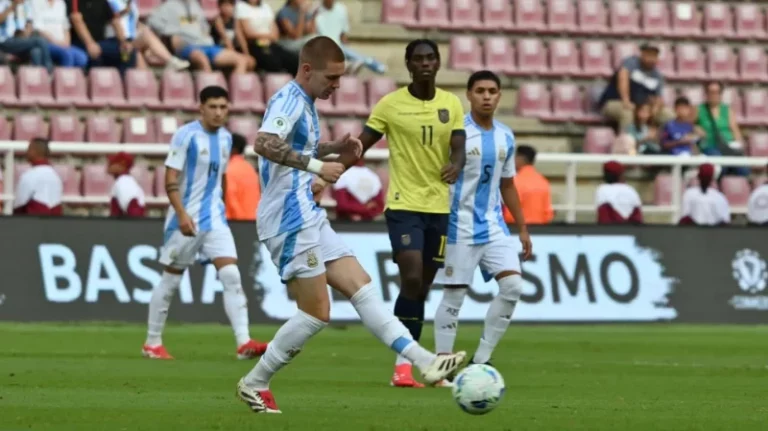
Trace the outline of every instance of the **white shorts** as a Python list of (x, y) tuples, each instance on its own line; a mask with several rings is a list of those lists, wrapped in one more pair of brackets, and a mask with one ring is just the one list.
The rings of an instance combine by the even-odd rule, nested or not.
[(230, 229), (224, 228), (203, 232), (199, 232), (193, 237), (184, 236), (180, 231), (175, 231), (161, 248), (159, 262), (164, 265), (180, 269), (184, 269), (194, 264), (198, 257), (198, 252), (201, 260), (211, 260), (224, 257), (237, 258), (236, 246)]
[(343, 242), (338, 234), (332, 229), (328, 220), (324, 219), (323, 221), (315, 225), (296, 232), (282, 234), (263, 241), (271, 255), (273, 262), (279, 271), (281, 279), (284, 283), (293, 278), (310, 278), (325, 273), (325, 263), (347, 256), (353, 256), (352, 252)]
[(519, 255), (520, 249), (511, 237), (479, 245), (461, 244), (448, 244), (446, 248), (445, 265), (437, 273), (435, 283), (443, 285), (472, 285), (476, 268), (479, 266), (485, 280), (489, 281), (498, 274), (507, 271), (521, 272), (521, 268)]

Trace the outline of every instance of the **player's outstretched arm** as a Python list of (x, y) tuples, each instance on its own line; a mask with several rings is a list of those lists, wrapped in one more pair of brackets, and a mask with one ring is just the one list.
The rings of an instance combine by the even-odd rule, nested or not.
[(340, 176), (344, 171), (344, 166), (336, 162), (324, 162), (293, 150), (290, 144), (275, 134), (264, 132), (258, 132), (256, 139), (254, 149), (257, 154), (275, 163), (297, 169), (314, 173), (318, 175), (327, 182), (336, 182)]
[(362, 153), (358, 156), (352, 153), (345, 153), (340, 156), (337, 161), (342, 164), (347, 168), (355, 165), (359, 159), (363, 157), (366, 151), (372, 147), (382, 138), (383, 134), (371, 128), (366, 126), (358, 139), (362, 146)]
[(362, 151), (361, 144), (357, 138), (352, 138), (350, 134), (348, 133), (336, 140), (322, 143), (319, 144), (317, 150), (317, 156), (321, 158), (331, 154), (339, 154), (350, 153), (357, 158), (361, 157)]
[(500, 190), (503, 202), (510, 210), (515, 220), (516, 225), (518, 229), (523, 248), (523, 259), (527, 260), (531, 257), (532, 251), (532, 245), (525, 221), (522, 211), (519, 196), (514, 181), (514, 177), (502, 178)]

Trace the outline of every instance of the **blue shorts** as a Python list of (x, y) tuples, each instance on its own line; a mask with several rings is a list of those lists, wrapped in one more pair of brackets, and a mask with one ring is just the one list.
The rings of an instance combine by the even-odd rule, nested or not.
[(207, 57), (210, 63), (213, 64), (215, 59), (221, 51), (223, 51), (225, 48), (215, 45), (208, 46), (202, 45), (187, 45), (181, 49), (178, 54), (181, 59), (185, 60), (189, 60), (189, 57), (193, 51), (200, 51), (204, 53)]
[(418, 250), (422, 252), (424, 264), (441, 269), (444, 265), (447, 240), (447, 231), (449, 218), (449, 214), (439, 214), (387, 209), (385, 215), (387, 225), (395, 263), (398, 252), (408, 250)]

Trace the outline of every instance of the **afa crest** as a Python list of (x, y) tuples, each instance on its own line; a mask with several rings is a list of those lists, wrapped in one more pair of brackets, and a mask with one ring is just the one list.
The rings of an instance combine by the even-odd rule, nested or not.
[(446, 124), (450, 121), (450, 111), (446, 109), (440, 109), (437, 111), (438, 115), (438, 119), (439, 119), (441, 123)]
[(454, 271), (452, 266), (447, 266), (445, 269), (445, 274), (447, 277), (451, 277), (452, 276)]
[(406, 234), (405, 235), (401, 235), (401, 243), (403, 246), (407, 246), (411, 244), (411, 239), (410, 235)]
[(307, 254), (307, 264), (309, 268), (314, 268), (318, 266), (319, 262), (317, 257), (314, 251), (309, 251)]
[(499, 149), (498, 156), (498, 161), (500, 162), (504, 162), (506, 159), (506, 151), (502, 148), (503, 149)]

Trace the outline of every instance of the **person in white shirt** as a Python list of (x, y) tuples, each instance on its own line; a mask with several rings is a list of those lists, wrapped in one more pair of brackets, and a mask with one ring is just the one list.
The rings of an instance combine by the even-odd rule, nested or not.
[(28, 58), (33, 65), (45, 67), (49, 73), (53, 73), (53, 65), (49, 49), (49, 44), (43, 37), (34, 34), (32, 22), (33, 11), (29, 4), (22, 0), (0, 0), (0, 52), (14, 55), (25, 60)]
[(88, 63), (88, 55), (83, 49), (71, 45), (70, 30), (71, 25), (66, 12), (66, 5), (64, 0), (29, 0), (34, 17), (32, 24), (35, 31), (49, 42), (49, 51), (52, 61), (59, 66), (85, 68)]
[(731, 220), (729, 204), (724, 194), (712, 186), (715, 176), (715, 168), (712, 164), (706, 163), (699, 166), (698, 177), (699, 184), (688, 188), (684, 193), (682, 199), (682, 217), (678, 223), (682, 225), (689, 225), (712, 226), (729, 224)]
[(280, 37), (275, 15), (270, 5), (262, 0), (243, 0), (237, 2), (235, 6), (236, 34), (243, 40), (239, 40), (240, 48), (245, 53), (255, 57), (257, 69), (272, 73), (289, 73), (295, 76), (298, 66), (298, 55), (287, 50), (277, 43)]
[(30, 141), (26, 155), (31, 167), (21, 175), (17, 186), (13, 208), (16, 215), (49, 215), (58, 216), (62, 214), (62, 203), (63, 184), (61, 179), (48, 160), (50, 153), (47, 139), (41, 138), (35, 138)]
[(768, 182), (755, 188), (749, 197), (747, 208), (747, 217), (749, 224), (756, 225), (768, 226)]
[(608, 161), (603, 166), (603, 173), (604, 183), (599, 186), (596, 192), (597, 218), (598, 224), (643, 224), (642, 209), (642, 202), (636, 190), (624, 182), (624, 166), (616, 161)]
[(143, 190), (134, 177), (130, 175), (130, 171), (133, 166), (134, 160), (133, 156), (125, 152), (121, 152), (107, 157), (108, 161), (107, 172), (115, 178), (111, 194), (110, 209), (110, 217), (143, 217), (145, 214), (145, 195)]
[(363, 55), (348, 47), (348, 35), (350, 31), (349, 19), (346, 5), (341, 2), (334, 0), (323, 0), (316, 12), (315, 19), (317, 34), (323, 35), (329, 37), (338, 43), (342, 48), (349, 64), (349, 72), (356, 73), (360, 68), (364, 66), (374, 72), (380, 74), (386, 73), (387, 69), (385, 65), (370, 57)]

